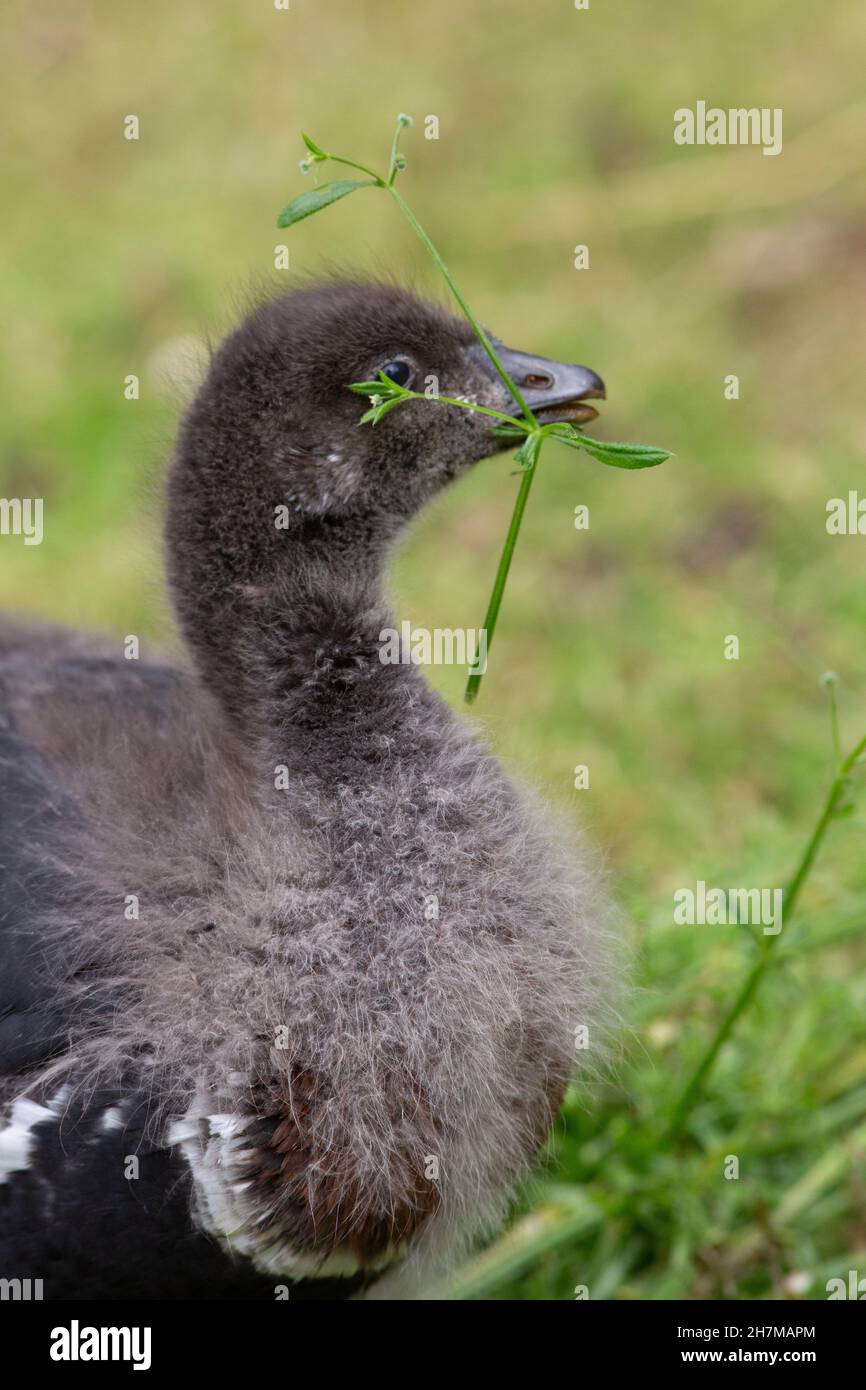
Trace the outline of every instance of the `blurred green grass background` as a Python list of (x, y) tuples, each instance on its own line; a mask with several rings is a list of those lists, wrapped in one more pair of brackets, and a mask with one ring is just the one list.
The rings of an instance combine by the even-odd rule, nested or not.
[[(845, 745), (866, 730), (866, 539), (826, 534), (826, 500), (864, 486), (863, 362), (866, 358), (866, 184), (863, 177), (865, 9), (855, 1), (737, 0), (725, 5), (597, 3), (580, 13), (566, 0), (415, 6), (293, 0), (287, 14), (262, 3), (10, 4), (3, 11), (4, 186), (1, 494), (46, 497), (44, 545), (1, 544), (3, 606), (121, 634), (166, 635), (153, 492), (197, 353), (231, 324), (254, 284), (273, 277), (274, 245), (291, 246), (284, 285), (325, 265), (397, 274), (424, 291), (443, 294), (422, 251), (386, 200), (365, 193), (283, 234), (273, 224), (281, 205), (307, 185), (297, 170), (301, 127), (328, 148), (381, 164), (398, 110), (414, 115), (403, 188), (481, 318), (507, 343), (594, 366), (609, 388), (596, 435), (664, 444), (676, 456), (660, 469), (625, 475), (549, 445), (534, 488), (478, 710), (495, 747), (600, 842), (635, 945), (637, 992), (612, 1079), (568, 1100), (542, 1174), (529, 1185), (507, 1234), (463, 1273), (463, 1296), (561, 1299), (588, 1282), (592, 1297), (824, 1297), (824, 1280), (866, 1266), (866, 980), (857, 936), (816, 948), (822, 934), (855, 929), (866, 898), (862, 808), (835, 829), (803, 897), (804, 950), (770, 977), (723, 1054), (685, 1140), (672, 1149), (656, 1133), (748, 966), (753, 947), (742, 928), (673, 927), (672, 892), (693, 883), (781, 885), (797, 860), (833, 770), (821, 672), (838, 671)], [(481, 466), (423, 518), (400, 557), (393, 582), (400, 616), (430, 627), (480, 624), (516, 486), (507, 457)], [(672, 139), (674, 110), (696, 103), (784, 108), (784, 152), (773, 160), (754, 148), (677, 148)], [(458, 704), (463, 674), (435, 669), (430, 677)], [(127, 113), (141, 118), (140, 141), (122, 139)], [(126, 374), (141, 376), (141, 400), (124, 400)], [(740, 1180), (724, 1180), (724, 1155), (740, 1155)], [(740, 661), (723, 659), (725, 635), (740, 636)], [(590, 246), (590, 270), (572, 268), (577, 243)], [(590, 789), (574, 791), (573, 768), (590, 766)], [(439, 141), (422, 138), (425, 115), (439, 116)], [(740, 400), (724, 399), (726, 374), (740, 376)], [(577, 504), (590, 507), (589, 531), (572, 527)]]

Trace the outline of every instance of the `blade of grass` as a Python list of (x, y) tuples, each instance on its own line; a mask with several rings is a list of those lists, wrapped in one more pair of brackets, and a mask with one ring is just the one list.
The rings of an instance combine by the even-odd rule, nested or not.
[(776, 1206), (771, 1218), (774, 1226), (778, 1228), (788, 1223), (814, 1198), (826, 1187), (840, 1177), (852, 1162), (860, 1158), (866, 1150), (866, 1125), (863, 1125), (830, 1147), (787, 1192)]
[[(748, 973), (738, 994), (722, 1020), (714, 1036), (687, 1084), (675, 1108), (665, 1136), (666, 1142), (670, 1143), (680, 1135), (688, 1117), (701, 1095), (706, 1081), (724, 1044), (751, 1001), (764, 975), (775, 958), (772, 947), (778, 936), (764, 936), (760, 956)], [(792, 878), (783, 893), (784, 922), (788, 923), (793, 915), (801, 892), (842, 799), (849, 789), (849, 775), (866, 747), (865, 735), (848, 756), (839, 764), (818, 820)]]
[(434, 1300), (464, 1300), (483, 1297), (493, 1289), (515, 1277), (546, 1254), (594, 1230), (602, 1222), (601, 1212), (584, 1194), (576, 1190), (569, 1190), (567, 1196), (544, 1202), (531, 1213), (521, 1218), (493, 1245), (463, 1266), (454, 1278), (427, 1296)]

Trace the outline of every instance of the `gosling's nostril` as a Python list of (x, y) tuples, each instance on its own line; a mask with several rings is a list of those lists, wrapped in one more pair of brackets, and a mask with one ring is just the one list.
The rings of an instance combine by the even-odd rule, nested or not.
[[(563, 362), (511, 349), (496, 341), (496, 349), (502, 365), (523, 396), (525, 404), (532, 410), (594, 398), (602, 399), (606, 396), (603, 380), (588, 367), (579, 364)], [(479, 344), (472, 344), (463, 350), (471, 362), (489, 376), (493, 374), (484, 348)]]

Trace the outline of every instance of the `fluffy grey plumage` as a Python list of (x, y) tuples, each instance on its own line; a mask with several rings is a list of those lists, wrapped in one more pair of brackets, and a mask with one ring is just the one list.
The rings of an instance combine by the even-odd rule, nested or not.
[[(30, 1015), (64, 1020), (46, 1031), (44, 1056), (10, 1068), (6, 1092), (48, 1097), (64, 1083), (83, 1095), (97, 1086), (149, 1096), (149, 1133), (157, 1144), (179, 1146), (193, 1170), (193, 1217), (213, 1236), (278, 1278), (377, 1269), (412, 1251), (379, 1292), (403, 1291), (501, 1212), (510, 1190), (543, 1141), (577, 1059), (597, 1057), (616, 987), (607, 910), (590, 857), (511, 781), (469, 726), (432, 693), (418, 667), (381, 664), (379, 632), (393, 623), (383, 593), (384, 564), (395, 540), (423, 503), (474, 461), (497, 450), (482, 416), (419, 402), (401, 406), (373, 428), (359, 426), (360, 400), (344, 389), (399, 354), (421, 382), (433, 373), (441, 391), (502, 407), (506, 393), (473, 351), (467, 325), (395, 288), (339, 282), (290, 294), (262, 306), (222, 345), (182, 425), (168, 480), (167, 561), (172, 595), (195, 673), (135, 663), (56, 632), (0, 636), (5, 726), (16, 741), (17, 768), (43, 809), (54, 796), (56, 816), (19, 845), (15, 871), (32, 896), (16, 949), (38, 959)], [(590, 1053), (574, 1051), (578, 1026), (590, 1026)], [(123, 915), (131, 894), (141, 902), (137, 921)]]

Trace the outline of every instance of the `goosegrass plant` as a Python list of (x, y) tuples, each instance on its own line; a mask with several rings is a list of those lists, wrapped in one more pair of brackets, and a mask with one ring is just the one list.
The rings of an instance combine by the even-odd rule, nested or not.
[[(373, 426), (392, 410), (410, 400), (422, 400), (449, 407), (479, 412), (497, 421), (490, 429), (496, 437), (513, 441), (518, 447), (516, 457), (522, 475), (483, 624), (489, 653), (497, 623), (512, 560), (543, 444), (549, 437), (571, 448), (581, 449), (600, 463), (624, 469), (640, 469), (656, 466), (669, 458), (667, 451), (650, 446), (600, 441), (587, 436), (579, 427), (565, 421), (539, 423), (504, 366), (490, 338), (457, 285), (448, 266), (397, 187), (397, 177), (406, 168), (406, 158), (399, 148), (400, 135), (412, 123), (409, 115), (399, 115), (392, 142), (388, 170), (384, 175), (354, 160), (326, 152), (307, 135), (302, 137), (308, 153), (299, 165), (305, 174), (328, 162), (353, 169), (365, 178), (327, 182), (293, 199), (281, 212), (277, 224), (281, 229), (290, 226), (363, 188), (379, 188), (388, 193), (418, 236), (456, 300), (520, 414), (510, 414), (456, 398), (410, 391), (381, 372), (377, 381), (346, 383), (351, 390), (370, 399), (370, 405), (360, 422)], [(470, 704), (478, 695), (483, 673), (472, 672), (466, 684), (465, 698)]]

